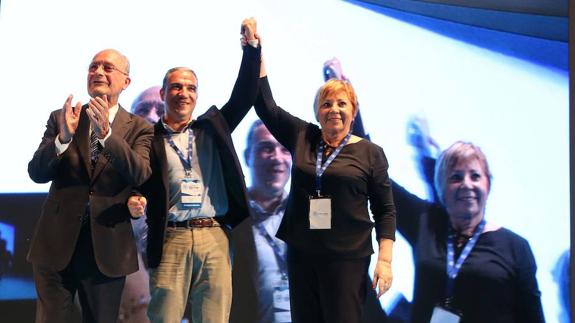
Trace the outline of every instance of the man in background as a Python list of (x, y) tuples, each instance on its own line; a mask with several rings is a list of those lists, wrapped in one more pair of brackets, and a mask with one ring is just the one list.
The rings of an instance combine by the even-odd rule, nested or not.
[[(147, 233), (146, 216), (145, 214), (139, 218), (131, 220), (138, 251), (138, 256), (139, 270), (127, 276), (121, 301), (118, 323), (147, 323), (149, 320), (146, 313), (150, 299), (149, 284), (149, 276), (144, 262), (146, 249), (146, 241)], [(153, 86), (142, 91), (133, 102), (131, 108), (132, 113), (146, 119), (149, 123), (154, 124), (160, 119), (164, 112), (164, 103), (161, 98), (160, 93), (161, 86)]]
[(138, 96), (134, 101), (131, 107), (131, 112), (142, 117), (152, 124), (156, 123), (164, 113), (164, 102), (161, 100), (160, 93), (161, 86), (154, 86), (147, 89), (142, 92)]
[(287, 204), (287, 194), (285, 187), (289, 179), (292, 161), (290, 153), (275, 139), (260, 120), (256, 120), (249, 129), (244, 157), (250, 172), (252, 183), (248, 191), (251, 215), (234, 230), (232, 238), (234, 244), (233, 301), (230, 323), (248, 322), (271, 323), (291, 322), (286, 257), (286, 243), (275, 237)]

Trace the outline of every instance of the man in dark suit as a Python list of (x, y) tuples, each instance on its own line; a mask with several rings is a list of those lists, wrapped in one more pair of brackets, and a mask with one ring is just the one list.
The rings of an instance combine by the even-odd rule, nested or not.
[[(228, 235), (229, 229), (242, 221), (249, 213), (244, 177), (231, 138), (231, 133), (250, 109), (256, 98), (261, 57), (255, 34), (255, 20), (247, 19), (242, 23), (243, 45), (243, 56), (238, 77), (229, 100), (220, 110), (213, 106), (204, 114), (195, 120), (191, 117), (196, 105), (198, 83), (196, 75), (191, 69), (184, 67), (172, 68), (166, 73), (160, 93), (166, 107), (164, 116), (155, 125), (150, 161), (153, 171), (152, 177), (140, 190), (147, 199), (148, 241), (147, 246), (148, 265), (150, 269), (150, 293), (152, 298), (147, 312), (152, 322), (181, 322), (187, 301), (191, 302), (192, 322), (219, 323), (228, 322), (232, 294), (230, 250)], [(134, 196), (128, 201), (133, 216), (143, 215), (146, 199)]]
[(149, 155), (152, 127), (142, 118), (130, 114), (118, 105), (119, 94), (130, 85), (129, 63), (126, 57), (116, 50), (106, 49), (95, 55), (89, 67), (87, 87), (91, 100), (84, 106), (79, 102), (72, 106), (72, 94), (67, 98), (62, 109), (51, 113), (43, 138), (27, 168), (32, 180), (39, 183), (52, 182), (49, 193), (36, 227), (28, 257), (33, 266), (36, 289), (38, 294), (36, 322), (70, 322), (74, 307), (74, 295), (78, 293), (84, 322), (98, 322), (107, 323), (116, 321), (123, 287), (126, 275), (138, 270), (137, 253), (126, 202), (132, 191), (132, 187), (142, 184), (150, 175)]

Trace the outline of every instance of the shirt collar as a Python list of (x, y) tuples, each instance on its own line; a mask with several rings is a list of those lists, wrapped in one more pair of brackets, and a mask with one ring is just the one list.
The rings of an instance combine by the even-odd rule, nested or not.
[(114, 120), (116, 115), (117, 115), (119, 108), (119, 104), (117, 104), (109, 108), (109, 123), (112, 124)]
[(288, 198), (288, 194), (285, 190), (282, 195), (282, 199), (281, 201), (272, 212), (267, 212), (254, 200), (250, 198), (249, 203), (254, 212), (252, 212), (252, 216), (257, 223), (263, 221), (269, 217), (278, 214), (283, 213), (287, 205)]
[(186, 131), (187, 129), (191, 128), (195, 120), (191, 118), (187, 125), (180, 131), (176, 131), (169, 126), (164, 120), (165, 115), (160, 118), (160, 120), (162, 125), (168, 134), (173, 134), (182, 133)]

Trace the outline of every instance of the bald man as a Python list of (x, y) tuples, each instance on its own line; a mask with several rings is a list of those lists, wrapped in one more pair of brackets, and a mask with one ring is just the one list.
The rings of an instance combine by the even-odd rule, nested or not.
[(132, 113), (142, 117), (152, 124), (156, 123), (164, 113), (165, 107), (160, 95), (161, 86), (154, 86), (147, 89), (140, 93), (133, 103), (131, 107), (131, 111)]
[(119, 306), (126, 275), (138, 270), (137, 252), (126, 202), (134, 186), (142, 184), (150, 175), (149, 152), (153, 131), (151, 125), (141, 118), (130, 114), (118, 104), (119, 95), (130, 85), (129, 60), (117, 50), (108, 49), (95, 54), (88, 68), (87, 89), (91, 98), (87, 104), (72, 103), (72, 95), (68, 96), (62, 109), (52, 112), (48, 120), (43, 138), (27, 168), (31, 179), (38, 183), (52, 182), (32, 239), (27, 259), (32, 263), (37, 294), (36, 322), (71, 322), (74, 311), (74, 295), (78, 294), (82, 310), (83, 322), (116, 322)]

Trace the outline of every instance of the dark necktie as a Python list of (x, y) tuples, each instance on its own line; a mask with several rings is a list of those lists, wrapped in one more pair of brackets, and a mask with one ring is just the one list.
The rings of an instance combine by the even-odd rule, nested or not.
[(95, 165), (101, 150), (101, 146), (98, 140), (98, 138), (95, 132), (91, 130), (90, 141), (90, 156), (92, 169), (93, 169)]

